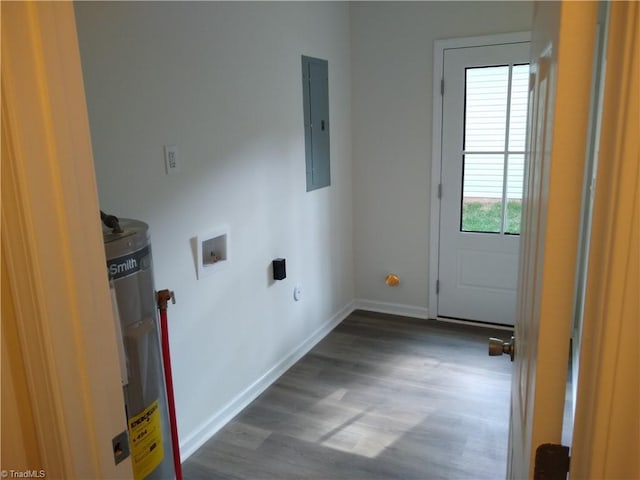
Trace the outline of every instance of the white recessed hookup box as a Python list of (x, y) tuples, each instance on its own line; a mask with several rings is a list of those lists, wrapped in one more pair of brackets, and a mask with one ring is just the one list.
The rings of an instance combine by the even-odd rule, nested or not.
[(198, 269), (197, 270), (198, 279), (201, 279), (212, 274), (228, 264), (229, 258), (229, 239), (228, 228), (222, 227), (197, 235), (197, 263)]

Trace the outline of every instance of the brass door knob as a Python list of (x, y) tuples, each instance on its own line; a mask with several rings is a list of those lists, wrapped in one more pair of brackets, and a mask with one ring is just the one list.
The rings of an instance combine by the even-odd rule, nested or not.
[(515, 351), (515, 338), (512, 336), (509, 342), (505, 342), (501, 339), (491, 337), (489, 340), (488, 351), (489, 356), (500, 356), (504, 354), (510, 356), (511, 361), (515, 360), (514, 359)]

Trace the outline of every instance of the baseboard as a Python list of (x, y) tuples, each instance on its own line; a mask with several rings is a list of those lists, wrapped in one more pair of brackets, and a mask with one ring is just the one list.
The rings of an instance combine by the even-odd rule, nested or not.
[(430, 318), (428, 309), (424, 307), (419, 307), (408, 305), (391, 303), (362, 299), (357, 299), (354, 301), (355, 309), (358, 309), (375, 312), (402, 316), (422, 319), (426, 319)]
[(181, 460), (184, 461), (245, 408), (301, 358), (306, 354), (321, 340), (350, 314), (355, 310), (355, 302), (350, 302), (329, 320), (283, 358), (262, 376), (203, 424), (201, 428), (190, 434), (180, 444), (180, 450)]
[(446, 323), (452, 323), (470, 326), (475, 326), (495, 330), (513, 331), (514, 327), (506, 325), (491, 324), (469, 320), (461, 320), (444, 317), (431, 316), (428, 309), (423, 307), (417, 307), (408, 305), (383, 302), (361, 299), (354, 300), (355, 310), (362, 310), (374, 312), (401, 316), (413, 318), (435, 320)]
[(479, 322), (471, 320), (464, 320), (456, 319), (445, 317), (436, 317), (435, 320), (446, 323), (461, 324), (459, 325), (473, 326), (493, 330), (498, 330), (513, 331), (515, 326), (496, 324), (483, 322)]

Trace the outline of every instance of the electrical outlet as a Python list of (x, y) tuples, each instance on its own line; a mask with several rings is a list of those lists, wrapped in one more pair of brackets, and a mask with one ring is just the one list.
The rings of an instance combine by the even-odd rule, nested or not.
[(166, 175), (177, 173), (181, 172), (181, 164), (179, 160), (178, 154), (178, 150), (176, 145), (164, 145), (165, 159)]

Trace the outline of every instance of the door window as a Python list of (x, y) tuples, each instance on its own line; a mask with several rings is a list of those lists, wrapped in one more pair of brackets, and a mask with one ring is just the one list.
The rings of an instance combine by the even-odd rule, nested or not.
[(520, 227), (524, 166), (524, 153), (527, 113), (529, 69), (528, 64), (465, 68), (464, 128), (463, 133), (463, 164), (460, 230), (464, 232), (491, 233), (512, 235), (520, 233)]

